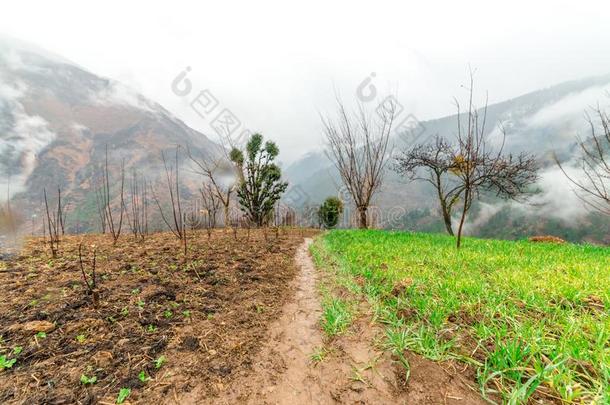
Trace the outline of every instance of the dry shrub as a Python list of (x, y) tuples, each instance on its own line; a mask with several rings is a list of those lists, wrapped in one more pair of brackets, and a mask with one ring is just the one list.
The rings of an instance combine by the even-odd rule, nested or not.
[(549, 243), (562, 244), (566, 243), (566, 241), (558, 237), (547, 235), (543, 236), (534, 236), (527, 239), (531, 242), (542, 243)]

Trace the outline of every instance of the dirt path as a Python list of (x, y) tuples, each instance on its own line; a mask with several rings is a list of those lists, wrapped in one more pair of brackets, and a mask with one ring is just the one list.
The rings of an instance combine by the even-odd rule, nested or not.
[(238, 402), (242, 403), (289, 404), (325, 404), (333, 401), (324, 390), (319, 371), (311, 367), (310, 356), (317, 347), (321, 347), (324, 341), (318, 325), (322, 309), (319, 302), (316, 290), (317, 278), (315, 269), (309, 256), (308, 249), (312, 240), (307, 238), (297, 251), (296, 260), (300, 270), (295, 280), (295, 297), (285, 306), (282, 316), (272, 324), (269, 331), (270, 340), (266, 342), (257, 362), (253, 366), (253, 373), (240, 384), (231, 387), (227, 396), (219, 400), (219, 403), (227, 404)]
[[(294, 281), (295, 296), (285, 305), (282, 315), (270, 326), (269, 337), (250, 373), (232, 386), (215, 401), (220, 404), (394, 404), (479, 404), (484, 403), (457, 372), (453, 375), (438, 364), (410, 354), (411, 377), (406, 386), (402, 383), (403, 368), (390, 358), (388, 353), (374, 347), (372, 343), (381, 331), (367, 320), (368, 316), (362, 317), (352, 325), (349, 332), (329, 342), (325, 342), (319, 324), (322, 310), (316, 288), (318, 276), (308, 252), (312, 239), (306, 239), (297, 251), (296, 260), (300, 270)], [(321, 362), (314, 363), (310, 357), (316, 350), (323, 347), (329, 351)]]

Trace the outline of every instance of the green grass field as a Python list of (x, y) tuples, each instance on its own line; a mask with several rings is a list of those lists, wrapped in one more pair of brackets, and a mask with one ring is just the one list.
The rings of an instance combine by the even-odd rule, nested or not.
[[(434, 360), (452, 359), (470, 364), (476, 371), (482, 396), (500, 398), (507, 403), (523, 403), (532, 398), (561, 401), (568, 403), (610, 403), (610, 249), (591, 246), (466, 239), (463, 248), (457, 252), (453, 238), (443, 235), (398, 233), (379, 231), (340, 230), (323, 234), (311, 248), (317, 267), (331, 271), (337, 283), (359, 297), (367, 299), (373, 308), (375, 320), (384, 326), (386, 333), (385, 346), (400, 357), (407, 349)], [(330, 312), (336, 320), (338, 307), (335, 301)]]

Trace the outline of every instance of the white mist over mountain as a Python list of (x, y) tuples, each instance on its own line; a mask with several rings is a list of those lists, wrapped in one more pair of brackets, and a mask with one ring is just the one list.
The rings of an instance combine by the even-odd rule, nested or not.
[(73, 61), (94, 73), (120, 81), (148, 98), (158, 102), (197, 131), (214, 136), (209, 124), (214, 117), (203, 119), (192, 111), (187, 100), (176, 96), (170, 89), (171, 80), (189, 65), (192, 69), (190, 77), (196, 90), (210, 89), (222, 107), (230, 109), (246, 127), (279, 141), (282, 160), (289, 163), (322, 142), (318, 113), (331, 109), (335, 89), (345, 98), (351, 98), (360, 82), (374, 71), (379, 91), (395, 91), (404, 107), (422, 121), (453, 114), (452, 96), (461, 96), (461, 85), (467, 81), (468, 64), (476, 69), (477, 88), (483, 93), (488, 89), (491, 104), (560, 82), (610, 73), (610, 32), (607, 28), (608, 3), (603, 1), (514, 1), (498, 10), (497, 5), (483, 0), (459, 2), (405, 2), (384, 0), (375, 3), (343, 0), (299, 2), (272, 1), (191, 2), (187, 1), (136, 3), (113, 0), (102, 3), (62, 1), (46, 2), (23, 0), (4, 4), (0, 20), (3, 33), (27, 40)]

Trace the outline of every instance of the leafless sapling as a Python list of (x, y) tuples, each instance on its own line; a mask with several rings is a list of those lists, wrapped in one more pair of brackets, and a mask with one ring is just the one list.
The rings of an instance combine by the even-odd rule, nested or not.
[(174, 235), (180, 240), (184, 248), (184, 256), (186, 261), (188, 250), (186, 219), (182, 207), (182, 202), (180, 196), (179, 158), (179, 146), (175, 151), (175, 163), (173, 166), (168, 163), (164, 152), (161, 153), (164, 166), (167, 189), (169, 200), (171, 207), (171, 216), (164, 210), (163, 205), (154, 190), (152, 190), (153, 198), (160, 212), (163, 221)]
[(104, 166), (101, 177), (101, 186), (97, 191), (98, 208), (101, 208), (103, 220), (102, 223), (102, 229), (106, 228), (110, 233), (113, 239), (113, 243), (116, 244), (120, 236), (122, 229), (125, 210), (125, 202), (124, 198), (125, 184), (125, 168), (124, 159), (121, 163), (120, 172), (120, 179), (119, 200), (118, 204), (119, 208), (119, 215), (118, 222), (114, 213), (109, 170), (108, 147), (106, 144)]
[[(61, 199), (62, 198), (58, 197), (58, 209), (54, 210), (50, 209), (49, 204), (46, 188), (43, 188), (43, 199), (45, 208), (46, 220), (46, 230), (48, 230), (49, 238), (49, 244), (51, 252), (53, 258), (57, 257), (59, 251), (59, 247), (61, 236), (60, 223), (59, 225), (58, 213), (62, 213), (61, 206)], [(44, 229), (43, 232), (44, 235)]]
[(195, 166), (194, 170), (205, 178), (204, 183), (209, 185), (210, 190), (215, 194), (215, 198), (219, 201), (223, 208), (224, 226), (227, 229), (230, 225), (230, 207), (235, 188), (235, 171), (233, 166), (231, 165), (227, 154), (219, 156), (215, 156), (211, 153), (201, 157), (195, 157), (190, 148), (186, 148), (189, 159), (193, 162)]
[(96, 262), (97, 258), (97, 248), (94, 244), (92, 247), (93, 251), (91, 267), (91, 274), (88, 276), (86, 271), (83, 258), (82, 247), (82, 243), (79, 243), (78, 249), (80, 270), (88, 293), (92, 297), (93, 305), (97, 306), (99, 295), (97, 288)]
[(144, 176), (139, 176), (135, 168), (132, 172), (129, 188), (130, 192), (130, 197), (129, 199), (130, 205), (129, 209), (125, 209), (127, 219), (131, 232), (135, 238), (143, 241), (148, 233), (148, 208), (147, 181)]

